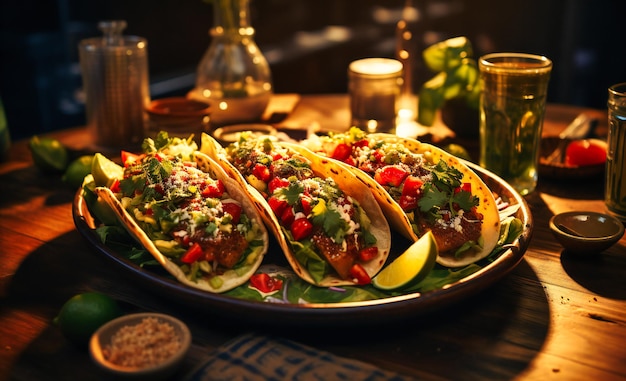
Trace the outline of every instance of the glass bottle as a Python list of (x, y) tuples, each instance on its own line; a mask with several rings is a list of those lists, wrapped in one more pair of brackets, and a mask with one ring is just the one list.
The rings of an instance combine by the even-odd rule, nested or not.
[(197, 67), (195, 88), (188, 94), (190, 98), (211, 103), (211, 126), (216, 127), (229, 124), (260, 120), (269, 102), (272, 91), (272, 82), (269, 64), (256, 44), (254, 38), (254, 31), (249, 22), (249, 0), (213, 0), (214, 12), (214, 24), (210, 31), (212, 40), (208, 49)]

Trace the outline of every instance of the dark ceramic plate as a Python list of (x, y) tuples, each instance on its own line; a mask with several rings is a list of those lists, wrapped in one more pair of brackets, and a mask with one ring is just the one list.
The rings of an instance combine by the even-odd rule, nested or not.
[(561, 139), (557, 137), (546, 137), (542, 139), (540, 149), (539, 172), (539, 176), (562, 180), (577, 179), (599, 177), (604, 174), (605, 164), (601, 164), (584, 166), (569, 166), (564, 163), (563, 160), (555, 163), (549, 163), (546, 159), (557, 147)]
[(479, 174), (494, 193), (509, 201), (511, 205), (520, 204), (515, 216), (523, 222), (524, 230), (520, 237), (502, 254), (494, 261), (487, 264), (475, 273), (439, 289), (422, 293), (417, 292), (366, 301), (352, 302), (300, 304), (284, 304), (252, 301), (220, 294), (209, 293), (186, 286), (169, 277), (165, 274), (145, 269), (131, 262), (100, 242), (94, 230), (95, 224), (79, 191), (74, 199), (73, 214), (75, 224), (80, 233), (102, 254), (119, 266), (128, 275), (147, 287), (153, 292), (194, 309), (233, 320), (248, 321), (255, 324), (308, 326), (315, 325), (355, 325), (355, 321), (365, 324), (388, 323), (392, 320), (401, 319), (420, 315), (473, 295), (491, 285), (503, 277), (520, 262), (527, 248), (531, 236), (533, 225), (531, 213), (524, 199), (505, 182), (493, 174), (471, 163), (466, 163)]

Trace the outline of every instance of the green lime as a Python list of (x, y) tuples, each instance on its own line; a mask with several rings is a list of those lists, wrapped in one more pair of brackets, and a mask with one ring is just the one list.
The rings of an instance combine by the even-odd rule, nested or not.
[(452, 143), (442, 147), (446, 152), (450, 153), (450, 154), (465, 160), (471, 161), (471, 156), (470, 156), (468, 151), (462, 146), (458, 144)]
[(73, 188), (77, 188), (81, 186), (86, 176), (91, 173), (92, 162), (93, 160), (93, 155), (85, 155), (76, 159), (70, 163), (65, 172), (62, 178), (63, 181)]
[(417, 284), (426, 277), (434, 267), (438, 253), (437, 246), (433, 234), (429, 231), (413, 244), (403, 253), (394, 260), (382, 270), (372, 279), (372, 283), (375, 287), (385, 290), (394, 290)]
[(67, 148), (57, 140), (52, 138), (33, 136), (29, 143), (32, 157), (34, 162), (37, 167), (44, 171), (59, 172), (64, 171), (68, 163), (69, 157)]
[(117, 301), (107, 295), (95, 292), (88, 292), (72, 296), (62, 307), (54, 322), (58, 326), (65, 337), (73, 343), (80, 345), (86, 345), (94, 332), (105, 323), (121, 315), (121, 311)]
[(124, 170), (121, 166), (106, 157), (100, 153), (96, 153), (94, 156), (91, 169), (91, 173), (93, 177), (96, 186), (105, 186), (110, 187), (116, 179), (122, 179)]

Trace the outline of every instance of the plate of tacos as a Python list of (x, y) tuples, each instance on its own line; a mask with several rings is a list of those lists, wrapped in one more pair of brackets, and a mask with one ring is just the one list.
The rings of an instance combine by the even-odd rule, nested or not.
[[(120, 158), (109, 158), (120, 166), (113, 177), (102, 179), (89, 175), (75, 197), (73, 212), (76, 228), (101, 253), (134, 279), (158, 293), (190, 308), (237, 321), (274, 325), (367, 324), (406, 318), (431, 311), (484, 289), (512, 270), (522, 259), (532, 232), (532, 218), (524, 199), (500, 178), (473, 164), (454, 157), (432, 146), (389, 136), (378, 136), (351, 130), (346, 135), (324, 136), (296, 144), (279, 141), (273, 137), (242, 133), (236, 142), (224, 146), (208, 135), (203, 135), (200, 147), (191, 139), (169, 138), (165, 132), (144, 141), (142, 153), (123, 152)], [(433, 232), (439, 249), (435, 266), (424, 278), (401, 289), (385, 290), (375, 287), (371, 279), (427, 232)], [(396, 169), (390, 170), (380, 164), (372, 176), (352, 163), (346, 154), (338, 159), (336, 153), (349, 147), (350, 154), (365, 150), (366, 142), (377, 149), (368, 149), (368, 157), (377, 158), (387, 149), (387, 165)]]

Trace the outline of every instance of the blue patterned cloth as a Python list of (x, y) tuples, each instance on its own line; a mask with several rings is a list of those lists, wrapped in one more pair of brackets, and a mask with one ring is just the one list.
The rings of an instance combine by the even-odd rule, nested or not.
[(332, 380), (403, 381), (412, 379), (357, 360), (342, 357), (285, 339), (251, 334), (247, 334), (239, 337), (225, 344), (211, 353), (207, 361), (193, 371), (185, 380), (190, 381), (242, 381), (315, 380), (334, 381)]

